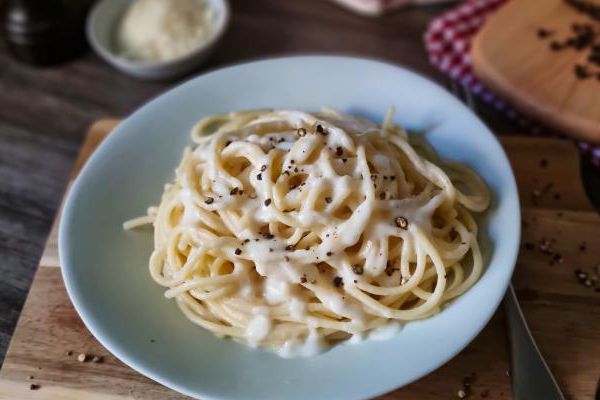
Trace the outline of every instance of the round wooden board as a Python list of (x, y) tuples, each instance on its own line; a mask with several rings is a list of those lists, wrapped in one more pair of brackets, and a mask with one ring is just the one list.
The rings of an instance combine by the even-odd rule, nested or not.
[[(572, 48), (555, 51), (550, 50), (550, 42), (555, 39), (561, 41), (570, 35), (572, 23), (591, 23), (600, 32), (600, 23), (576, 11), (563, 0), (511, 0), (493, 15), (474, 39), (471, 50), (472, 65), (475, 73), (484, 84), (524, 112), (566, 133), (589, 141), (600, 142), (600, 74), (600, 67), (589, 67), (590, 73), (595, 74), (585, 79), (577, 79), (574, 70), (576, 64), (591, 65), (586, 62), (590, 49), (578, 51)], [(541, 40), (536, 33), (540, 27), (554, 32), (550, 37)]]

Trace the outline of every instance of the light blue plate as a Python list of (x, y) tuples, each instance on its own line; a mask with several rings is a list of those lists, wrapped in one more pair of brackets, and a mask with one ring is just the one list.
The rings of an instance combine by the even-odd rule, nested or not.
[[(375, 61), (345, 57), (307, 56), (260, 61), (222, 69), (196, 78), (170, 91), (147, 104), (122, 123), (97, 149), (77, 179), (66, 202), (60, 225), (59, 246), (65, 284), (72, 302), (87, 327), (104, 346), (125, 363), (150, 378), (188, 395), (211, 399), (359, 399), (381, 394), (420, 378), (445, 363), (462, 349), (481, 331), (496, 309), (508, 285), (516, 260), (520, 235), (520, 213), (516, 185), (505, 153), (489, 130), (463, 105), (440, 87), (405, 69)], [(394, 337), (386, 341), (366, 341), (357, 345), (338, 346), (321, 355), (306, 359), (283, 359), (269, 352), (251, 349), (227, 339), (219, 339), (188, 321), (173, 302), (164, 298), (162, 289), (151, 280), (147, 265), (152, 246), (152, 231), (122, 232), (122, 221), (144, 214), (147, 207), (158, 203), (165, 183), (171, 180), (185, 146), (190, 144), (189, 133), (196, 121), (210, 114), (267, 107), (319, 110), (324, 104), (380, 122), (391, 105), (396, 109), (395, 120), (411, 130), (427, 131), (427, 137), (443, 157), (464, 162), (476, 170), (490, 184), (494, 197), (492, 208), (481, 221), (484, 256), (487, 262), (486, 271), (474, 287), (435, 317), (408, 324)]]

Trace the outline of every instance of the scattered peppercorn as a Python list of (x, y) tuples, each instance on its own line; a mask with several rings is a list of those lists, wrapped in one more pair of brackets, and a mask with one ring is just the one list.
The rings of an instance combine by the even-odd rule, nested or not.
[(264, 201), (264, 205), (266, 206), (269, 206), (271, 203), (271, 199), (267, 199)]
[(307, 278), (304, 274), (300, 279), (301, 283), (307, 283)]
[(343, 286), (343, 278), (338, 276), (336, 276), (333, 281), (334, 286), (339, 288), (339, 287)]
[(342, 147), (338, 146), (336, 149), (335, 153), (338, 157), (343, 155), (343, 151)]
[(41, 387), (40, 386), (39, 384), (30, 384), (30, 390), (37, 390)]
[(548, 37), (552, 35), (554, 32), (550, 30), (543, 28), (539, 28), (537, 31), (537, 35), (538, 37), (543, 39)]
[(589, 72), (585, 66), (580, 64), (576, 64), (574, 68), (574, 72), (576, 77), (579, 79), (586, 79), (590, 77), (591, 76)]
[(294, 246), (292, 245), (287, 245), (285, 248), (286, 251), (292, 251), (294, 250)]
[(362, 275), (364, 271), (363, 267), (359, 265), (353, 265), (352, 267), (352, 271), (356, 274), (358, 275)]
[(325, 202), (329, 204), (330, 203), (332, 202), (332, 198), (330, 197), (325, 197)]
[(325, 254), (329, 257), (333, 255), (333, 253), (332, 252), (328, 252)]
[(236, 195), (238, 193), (239, 189), (238, 187), (235, 187), (230, 191), (230, 195)]
[(238, 256), (242, 254), (242, 250), (238, 248), (236, 248), (235, 252), (234, 250), (235, 255), (239, 255)]
[(394, 221), (396, 225), (396, 226), (404, 230), (407, 230), (408, 226), (408, 222), (406, 218), (401, 216), (394, 218)]
[(258, 173), (260, 174), (257, 174), (256, 179), (260, 181), (261, 179), (262, 181), (262, 173)]
[(214, 199), (210, 197), (209, 197), (205, 200), (205, 204), (208, 204), (209, 205), (213, 203), (214, 201)]

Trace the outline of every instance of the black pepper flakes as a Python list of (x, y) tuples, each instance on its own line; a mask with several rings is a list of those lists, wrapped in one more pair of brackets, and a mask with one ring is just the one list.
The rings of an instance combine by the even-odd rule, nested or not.
[(306, 276), (304, 275), (300, 278), (300, 282), (303, 283), (307, 283), (307, 281), (308, 281)]
[(405, 217), (399, 216), (394, 219), (394, 222), (396, 226), (404, 230), (407, 230), (408, 226), (408, 222), (406, 218)]
[(332, 198), (330, 197), (325, 197), (325, 202), (329, 204), (330, 203), (332, 202)]
[(267, 233), (263, 234), (263, 237), (268, 240), (273, 239), (274, 237), (274, 235), (270, 233)]
[(354, 265), (352, 266), (352, 270), (355, 274), (359, 275), (362, 275), (364, 271), (363, 267), (359, 265)]
[(544, 39), (552, 35), (554, 32), (550, 30), (543, 28), (539, 28), (537, 31), (537, 36), (542, 39)]
[(204, 200), (205, 204), (209, 205), (213, 203), (214, 201), (214, 199), (210, 197), (208, 197), (205, 201)]
[(295, 249), (293, 245), (287, 245), (285, 248), (286, 251), (294, 251)]
[(239, 188), (238, 187), (234, 187), (230, 192), (230, 196), (231, 194), (232, 196), (237, 194), (239, 192)]
[(587, 68), (584, 65), (580, 64), (576, 64), (574, 67), (574, 71), (576, 78), (581, 80), (589, 78), (591, 75)]
[(316, 130), (317, 132), (323, 135), (327, 135), (327, 132), (322, 125), (318, 124), (317, 123)]
[(338, 146), (336, 149), (335, 154), (339, 157), (343, 155), (343, 151), (342, 147)]
[(268, 207), (271, 203), (273, 201), (270, 199), (271, 198), (267, 199), (264, 201), (264, 205)]
[(260, 181), (262, 180), (262, 173), (258, 173), (260, 174), (257, 174), (256, 179)]
[(333, 280), (333, 282), (334, 286), (338, 288), (342, 286), (343, 286), (343, 278), (338, 276), (336, 276)]
[(332, 252), (328, 252), (325, 254), (329, 257), (330, 257), (334, 254)]
[(30, 384), (29, 388), (31, 389), (29, 390), (36, 390), (40, 389), (41, 386), (38, 384)]
[(235, 252), (234, 250), (235, 255), (239, 255), (238, 256), (242, 254), (242, 250), (238, 248), (236, 248)]

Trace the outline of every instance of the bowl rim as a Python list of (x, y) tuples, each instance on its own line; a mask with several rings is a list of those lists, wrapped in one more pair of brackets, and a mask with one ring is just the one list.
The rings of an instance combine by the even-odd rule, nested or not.
[(212, 7), (213, 2), (219, 4), (223, 12), (222, 22), (216, 25), (216, 29), (212, 33), (209, 39), (188, 53), (179, 56), (173, 59), (164, 61), (134, 61), (121, 56), (109, 46), (105, 46), (99, 41), (95, 32), (94, 27), (98, 22), (98, 14), (100, 9), (116, 1), (114, 0), (100, 0), (94, 4), (86, 20), (86, 35), (91, 46), (103, 59), (122, 68), (139, 70), (139, 71), (156, 69), (174, 67), (192, 60), (214, 46), (222, 38), (230, 23), (231, 15), (231, 9), (228, 0), (205, 0), (209, 7)]
[[(515, 219), (515, 230), (509, 239), (512, 244), (504, 255), (502, 265), (505, 269), (501, 276), (502, 280), (494, 287), (502, 289), (501, 294), (490, 303), (494, 307), (486, 308), (483, 316), (475, 322), (470, 335), (465, 335), (451, 351), (445, 353), (424, 372), (403, 383), (389, 382), (380, 386), (378, 391), (370, 392), (369, 396), (379, 396), (409, 384), (429, 374), (447, 363), (463, 350), (479, 335), (495, 314), (509, 285), (517, 263), (521, 233), (520, 226), (521, 210), (515, 177), (508, 158), (498, 139), (481, 119), (462, 104), (457, 98), (453, 100), (458, 103), (481, 124), (489, 138), (497, 145), (507, 169), (501, 173), (509, 178), (509, 187), (503, 190), (510, 197), (505, 201), (513, 203), (512, 215)], [(224, 71), (257, 64), (305, 59), (340, 60), (351, 62), (365, 62), (398, 69), (410, 73), (452, 96), (446, 89), (428, 77), (405, 66), (374, 58), (360, 57), (354, 55), (313, 53), (298, 56), (266, 57), (236, 64), (227, 65), (194, 76), (152, 98), (138, 108), (122, 123), (115, 130), (98, 148), (107, 147), (107, 143), (116, 141), (123, 136), (132, 117), (167, 95), (171, 95), (188, 84), (200, 78)], [(97, 320), (87, 314), (86, 306), (74, 294), (76, 290), (68, 276), (74, 271), (61, 267), (62, 276), (71, 302), (87, 328), (101, 344), (120, 360), (131, 368), (168, 388), (192, 397), (201, 395), (205, 399), (231, 399), (229, 397), (204, 391), (190, 390), (162, 375), (144, 364), (137, 361), (130, 353), (115, 347), (114, 341)], [(62, 261), (69, 264), (67, 248), (69, 247), (66, 230), (75, 218), (73, 212), (73, 203), (77, 192), (80, 192), (84, 180), (83, 176), (92, 172), (90, 165), (99, 163), (105, 152), (95, 151), (86, 163), (72, 185), (64, 205), (59, 227), (59, 253)], [(489, 267), (489, 259), (486, 263), (486, 272)]]

